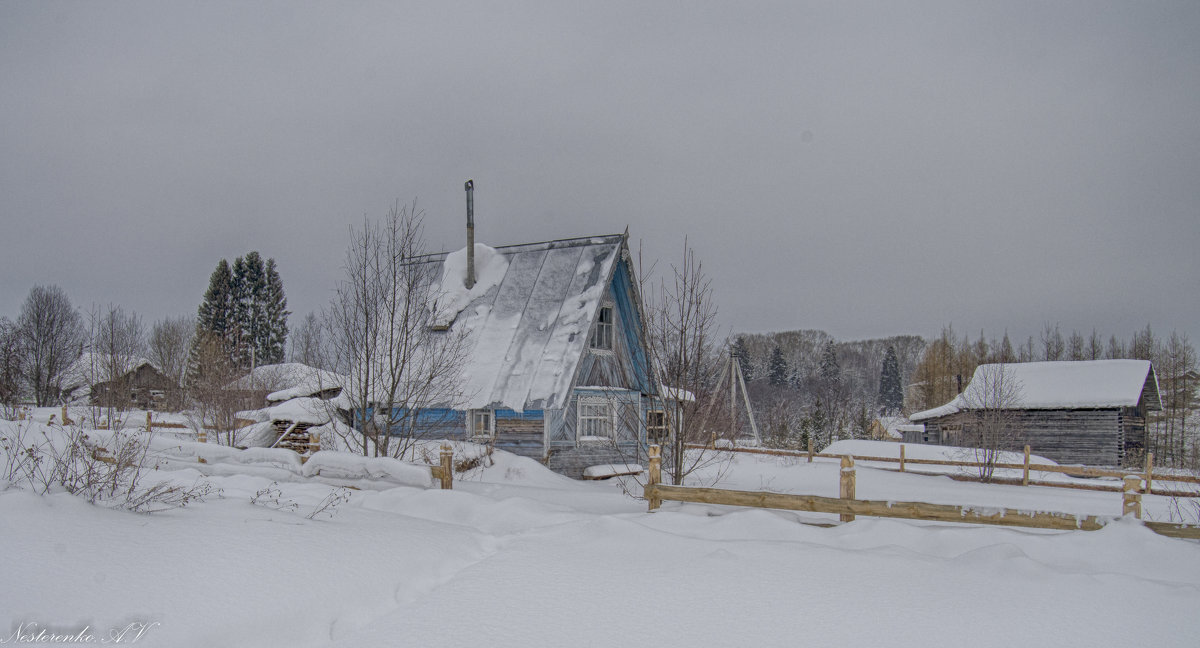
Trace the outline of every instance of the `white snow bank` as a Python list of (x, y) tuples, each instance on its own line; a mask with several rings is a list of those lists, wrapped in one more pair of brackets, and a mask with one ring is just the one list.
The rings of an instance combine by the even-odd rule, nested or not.
[(432, 474), (430, 468), (404, 463), (395, 459), (384, 457), (365, 457), (342, 453), (322, 451), (313, 454), (303, 466), (302, 473), (305, 477), (321, 476), (330, 478), (351, 480), (362, 479), (385, 480), (396, 484), (426, 488), (432, 486)]
[(443, 263), (442, 276), (437, 289), (434, 322), (434, 327), (448, 327), (463, 309), (475, 299), (483, 296), (491, 289), (499, 285), (507, 272), (509, 264), (507, 259), (495, 249), (477, 242), (474, 246), (475, 277), (476, 283), (472, 288), (466, 289), (465, 282), (467, 271), (467, 248), (463, 248), (447, 255)]
[(292, 399), (266, 409), (269, 419), (275, 421), (290, 421), (294, 423), (306, 423), (314, 425), (322, 425), (330, 421), (330, 404), (318, 398), (303, 397)]

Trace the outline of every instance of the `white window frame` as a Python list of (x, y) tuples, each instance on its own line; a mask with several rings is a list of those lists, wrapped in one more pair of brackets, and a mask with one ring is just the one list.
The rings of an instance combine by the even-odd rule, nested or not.
[[(582, 442), (612, 442), (616, 440), (615, 409), (611, 400), (603, 398), (583, 397), (577, 402), (577, 441)], [(599, 422), (607, 427), (607, 434), (595, 434), (594, 425), (588, 425), (584, 423)], [(589, 408), (601, 407), (605, 409), (602, 415), (593, 411), (589, 413)]]
[[(495, 415), (493, 410), (487, 409), (468, 410), (467, 430), (469, 438), (474, 439), (491, 439), (495, 437)], [(486, 417), (486, 431), (480, 434), (478, 423), (482, 417)]]
[[(616, 319), (614, 304), (605, 302), (601, 307), (589, 339), (589, 348), (596, 351), (609, 352), (613, 351)], [(608, 316), (608, 322), (603, 321), (606, 312)]]

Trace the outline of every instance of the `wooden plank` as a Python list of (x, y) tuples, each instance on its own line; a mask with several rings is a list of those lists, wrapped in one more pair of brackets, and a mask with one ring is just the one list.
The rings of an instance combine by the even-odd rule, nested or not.
[[(1052, 512), (1032, 512), (986, 507), (978, 508), (932, 504), (920, 502), (896, 502), (861, 500), (847, 500), (810, 495), (798, 495), (753, 491), (744, 491), (648, 484), (645, 491), (647, 499), (662, 500), (733, 506), (741, 506), (837, 514), (846, 514), (959, 523), (981, 524), (1062, 530), (1098, 530), (1114, 518), (1096, 516), (1081, 516)], [(1161, 535), (1180, 538), (1200, 539), (1200, 526), (1158, 522), (1142, 522), (1147, 528)]]
[[(1027, 467), (1033, 472), (1051, 472), (1083, 477), (1113, 477), (1122, 478), (1127, 475), (1140, 472), (1134, 469), (1124, 470), (1077, 466), (1031, 464)], [(917, 459), (905, 457), (904, 464), (935, 465), (978, 468), (981, 462)], [(732, 448), (725, 451), (776, 456), (786, 456), (805, 457), (807, 452), (756, 448)], [(1152, 473), (1153, 480), (1200, 484), (1200, 476)], [(856, 461), (863, 462), (899, 463), (901, 459), (894, 457), (856, 456)], [(1025, 470), (1025, 463), (996, 463), (993, 467), (999, 469)], [(816, 453), (815, 457), (831, 459), (839, 459), (846, 455), (823, 453)], [(688, 444), (688, 449), (705, 449), (706, 445)]]
[(985, 524), (1068, 530), (1096, 530), (1103, 527), (1105, 521), (1097, 516), (1081, 516), (1050, 512), (1029, 512), (989, 507), (975, 508), (917, 502), (896, 502), (861, 500), (847, 500), (810, 495), (797, 495), (755, 491), (743, 491), (660, 485), (648, 486), (647, 492), (660, 499), (696, 503), (778, 509), (837, 514), (844, 514), (913, 519), (947, 522)]

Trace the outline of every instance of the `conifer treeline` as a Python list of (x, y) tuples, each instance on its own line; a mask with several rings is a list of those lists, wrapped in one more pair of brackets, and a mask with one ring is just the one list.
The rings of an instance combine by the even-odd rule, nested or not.
[(220, 356), (236, 369), (245, 370), (255, 366), (283, 362), (288, 331), (287, 318), (289, 314), (285, 293), (274, 259), (264, 260), (256, 250), (236, 259), (232, 265), (225, 259), (220, 260), (210, 278), (210, 282), (197, 313), (197, 335), (193, 349), (190, 372), (199, 372), (201, 349), (207, 346), (218, 347)]

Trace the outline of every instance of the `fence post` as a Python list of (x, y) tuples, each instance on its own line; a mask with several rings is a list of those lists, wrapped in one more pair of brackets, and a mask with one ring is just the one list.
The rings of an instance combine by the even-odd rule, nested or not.
[[(844, 500), (854, 500), (855, 496), (856, 478), (853, 457), (849, 455), (842, 456), (840, 474), (840, 490), (839, 497)], [(840, 514), (840, 521), (845, 522), (855, 521), (855, 514)]]
[(146, 431), (149, 435), (152, 431), (152, 415), (150, 411), (147, 411), (146, 416)]
[(811, 433), (808, 438), (807, 448), (808, 454), (807, 460), (810, 464), (813, 460), (814, 453), (813, 452), (813, 443)]
[(1029, 486), (1030, 459), (1030, 446), (1025, 444), (1024, 451), (1024, 464), (1022, 484), (1024, 486)]
[(657, 509), (661, 506), (662, 500), (657, 495), (657, 487), (661, 482), (661, 448), (657, 445), (651, 445), (648, 452), (649, 462), (647, 483), (644, 491), (644, 495), (648, 501), (648, 510), (652, 511)]
[(905, 472), (905, 448), (904, 444), (900, 444), (899, 461), (899, 472)]
[(443, 444), (440, 451), (441, 481), (441, 489), (452, 489), (453, 479), (453, 451), (450, 445)]
[(1142, 481), (1140, 477), (1133, 475), (1128, 475), (1124, 477), (1123, 488), (1123, 498), (1122, 515), (1128, 515), (1132, 512), (1136, 518), (1141, 519), (1142, 515), (1141, 495), (1138, 491)]
[(1148, 495), (1152, 493), (1152, 473), (1154, 454), (1152, 453), (1147, 453), (1145, 464), (1145, 474), (1144, 478), (1145, 482), (1145, 488), (1144, 493)]
[(61, 421), (63, 426), (69, 425), (71, 422), (68, 417), (67, 412), (67, 405), (64, 403), (61, 408)]

